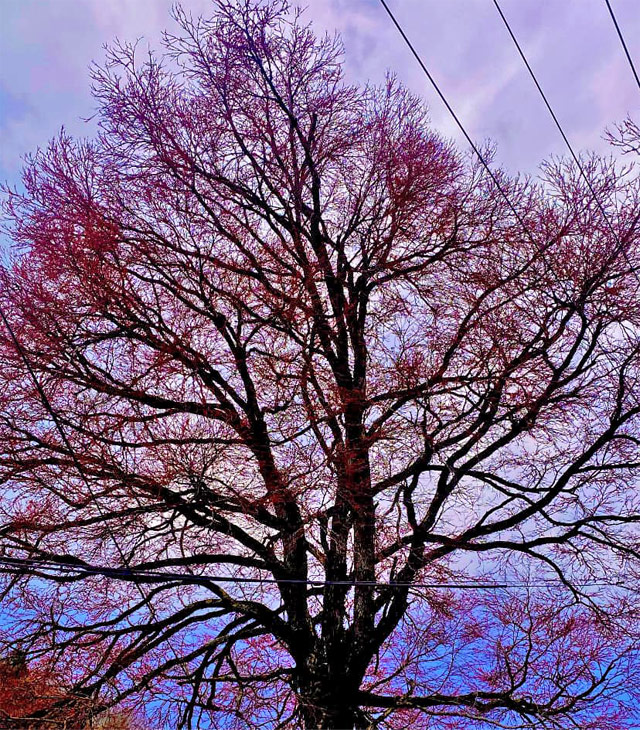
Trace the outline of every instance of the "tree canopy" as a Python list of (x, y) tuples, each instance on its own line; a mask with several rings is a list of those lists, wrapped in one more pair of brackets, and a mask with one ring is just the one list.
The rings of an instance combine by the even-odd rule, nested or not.
[(636, 726), (639, 704), (638, 647), (640, 376), (640, 178), (635, 170), (592, 155), (582, 158), (595, 198), (576, 166), (560, 159), (543, 165), (539, 181), (494, 170), (500, 189), (479, 162), (430, 127), (426, 106), (391, 76), (380, 86), (355, 87), (344, 81), (340, 40), (319, 37), (282, 1), (218, 0), (210, 20), (175, 10), (181, 33), (165, 36), (162, 58), (119, 43), (93, 74), (100, 132), (88, 142), (62, 134), (27, 160), (22, 190), (7, 190), (5, 206), (16, 254), (1, 274), (0, 381), (0, 523), (3, 601), (16, 612), (0, 626), (3, 642), (58, 670), (72, 690), (109, 704), (141, 702), (182, 728), (573, 728), (615, 730)]

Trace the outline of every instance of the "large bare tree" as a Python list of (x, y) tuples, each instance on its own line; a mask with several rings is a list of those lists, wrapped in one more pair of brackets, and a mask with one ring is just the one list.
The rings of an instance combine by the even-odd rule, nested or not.
[(180, 34), (165, 36), (165, 57), (139, 56), (133, 46), (116, 45), (93, 79), (101, 132), (89, 142), (62, 135), (27, 162), (21, 191), (8, 191), (6, 205), (17, 253), (2, 275), (0, 458), (4, 605), (15, 613), (1, 624), (5, 641), (65, 676), (71, 689), (110, 703), (138, 701), (180, 726), (230, 728), (629, 728), (638, 720), (639, 435), (640, 431), (639, 181), (637, 173), (593, 156), (582, 160), (597, 202), (574, 165), (547, 164), (538, 183), (496, 171), (501, 191), (480, 163), (431, 130), (424, 105), (391, 77), (380, 87), (356, 88), (343, 81), (339, 41), (317, 37), (283, 2), (218, 1), (212, 19), (194, 19), (178, 8)]

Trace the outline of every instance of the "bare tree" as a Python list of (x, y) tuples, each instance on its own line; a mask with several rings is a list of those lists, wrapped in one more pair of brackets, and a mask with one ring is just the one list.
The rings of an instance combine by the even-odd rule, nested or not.
[[(165, 36), (166, 56), (137, 59), (135, 46), (116, 45), (94, 77), (101, 133), (89, 143), (61, 135), (26, 164), (23, 191), (9, 191), (6, 204), (17, 256), (2, 276), (2, 352), (0, 401), (2, 546), (6, 601), (19, 608), (4, 638), (66, 671), (74, 688), (109, 704), (137, 696), (168, 713), (179, 726), (233, 728), (629, 728), (638, 717), (638, 519), (640, 313), (637, 278), (640, 205), (639, 178), (593, 156), (583, 163), (606, 219), (574, 166), (561, 162), (545, 166), (540, 183), (497, 172), (504, 196), (478, 163), (430, 129), (424, 105), (391, 77), (382, 87), (357, 88), (344, 83), (339, 41), (315, 36), (283, 2), (219, 1), (212, 19), (194, 19), (178, 8), (181, 34)], [(470, 584), (494, 585), (494, 590), (447, 587)]]

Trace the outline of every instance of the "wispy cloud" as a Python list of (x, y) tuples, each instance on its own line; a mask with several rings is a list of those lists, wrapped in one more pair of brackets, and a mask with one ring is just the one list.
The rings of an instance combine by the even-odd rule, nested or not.
[[(89, 92), (88, 67), (92, 59), (101, 59), (103, 44), (117, 37), (130, 40), (143, 36), (153, 45), (158, 43), (162, 29), (171, 25), (169, 0), (3, 0), (0, 36), (0, 129), (2, 133), (0, 177), (13, 181), (18, 178), (21, 155), (44, 143), (64, 124), (73, 133), (91, 132), (80, 120), (94, 111)], [(534, 172), (538, 163), (549, 154), (563, 152), (562, 144), (491, 3), (485, 0), (390, 0), (396, 13), (472, 135), (479, 140), (491, 138), (498, 143), (498, 159), (511, 169)], [(640, 109), (640, 97), (613, 30), (603, 0), (502, 0), (502, 5), (570, 137), (579, 148), (606, 149), (600, 137), (606, 125)], [(429, 103), (434, 123), (445, 135), (458, 137), (455, 126), (376, 0), (306, 0), (307, 16), (319, 31), (340, 32), (345, 42), (347, 76), (354, 81), (381, 82), (388, 68)], [(640, 64), (640, 17), (637, 0), (616, 0), (615, 7), (633, 53)], [(183, 4), (195, 14), (210, 12), (211, 0), (186, 0)]]

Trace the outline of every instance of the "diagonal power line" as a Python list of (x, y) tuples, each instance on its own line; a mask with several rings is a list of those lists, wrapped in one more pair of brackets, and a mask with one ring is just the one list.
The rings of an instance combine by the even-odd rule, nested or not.
[[(489, 175), (528, 236), (533, 243), (533, 238), (525, 223), (513, 205), (504, 188), (494, 174), (472, 139), (418, 52), (390, 8), (386, 0), (379, 1), (416, 60), (472, 149)], [(621, 250), (626, 261), (629, 265), (636, 278), (640, 283), (640, 277), (635, 268), (631, 263), (624, 248), (625, 241), (621, 241), (597, 196), (580, 162), (562, 128), (517, 41), (496, 1), (494, 0), (495, 5), (508, 28), (512, 38), (517, 47), (557, 126), (591, 192), (596, 204), (602, 213), (617, 242), (616, 253)], [(640, 218), (640, 213), (632, 223), (629, 233), (633, 231)]]
[[(581, 161), (570, 142), (542, 87), (537, 78), (518, 40), (497, 0), (492, 1), (511, 38), (520, 56), (561, 136), (590, 192), (593, 200), (617, 243), (616, 254), (621, 251), (624, 257), (631, 270), (640, 283), (640, 277), (629, 259), (624, 247), (626, 240), (621, 240), (608, 214), (594, 189)], [(631, 225), (630, 232), (634, 229), (638, 219), (636, 218)]]
[[(132, 569), (128, 560), (108, 522), (105, 524), (125, 568), (100, 567), (85, 565), (63, 565), (51, 562), (13, 558), (0, 558), (0, 563), (23, 568), (72, 571), (131, 579), (136, 585), (145, 603), (155, 618), (155, 609), (142, 589), (138, 578), (157, 581), (168, 580), (202, 580), (208, 582), (257, 583), (305, 583), (314, 587), (333, 584), (358, 585), (362, 584), (388, 588), (406, 586), (396, 583), (344, 581), (322, 581), (295, 579), (249, 578), (222, 576), (199, 576), (192, 573), (173, 573), (148, 571)], [(385, 0), (380, 0), (383, 7), (469, 144), (526, 233), (531, 235), (523, 219), (513, 205), (506, 191), (488, 164), (394, 15)], [(97, 498), (64, 429), (8, 319), (0, 306), (0, 317), (36, 388), (43, 405), (50, 415), (70, 455), (76, 469), (89, 490), (99, 512), (104, 515)], [(596, 203), (615, 235), (612, 225), (555, 114), (504, 15), (497, 1), (493, 1), (513, 40), (557, 127), (587, 183)], [(496, 584), (490, 583), (411, 584), (412, 587), (439, 588), (479, 588), (486, 589), (508, 587), (524, 587), (531, 584), (508, 582)], [(637, 80), (637, 74), (609, 2), (606, 1), (626, 53)], [(584, 583), (583, 586), (620, 585), (617, 583)], [(551, 585), (549, 582), (535, 585)]]
[[(491, 169), (433, 76), (385, 0), (380, 0), (381, 4), (402, 38), (459, 128), (473, 151), (491, 178), (531, 242), (535, 244), (533, 237), (526, 224), (514, 206), (504, 188)], [(586, 182), (596, 204), (600, 210), (617, 243), (615, 255), (620, 251), (635, 277), (640, 284), (640, 276), (630, 260), (624, 248), (627, 239), (620, 240), (604, 208), (598, 198), (592, 185), (548, 101), (517, 41), (496, 1), (494, 0), (495, 5), (508, 28), (514, 42), (549, 110), (582, 175)], [(629, 236), (633, 232), (640, 219), (640, 212), (632, 222), (628, 232)], [(544, 247), (545, 249), (554, 241), (553, 237)]]
[(588, 187), (591, 194), (609, 228), (620, 245), (617, 234), (585, 171), (581, 162), (574, 150), (558, 119), (527, 58), (497, 0), (493, 0), (494, 5), (502, 20), (520, 56), (532, 79), (540, 95), (562, 138)]
[(615, 15), (609, 0), (605, 0), (609, 12), (616, 30), (618, 36), (635, 79), (638, 86), (640, 89), (640, 78), (635, 66)]
[(419, 65), (465, 138), (471, 148), (488, 174), (530, 240), (535, 244), (533, 237), (526, 224), (512, 202), (504, 188), (484, 158), (480, 150), (474, 142), (433, 76), (429, 70), (385, 0), (379, 1)]

